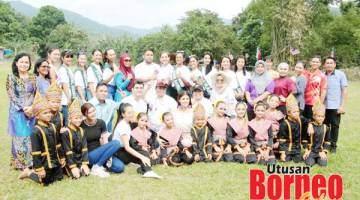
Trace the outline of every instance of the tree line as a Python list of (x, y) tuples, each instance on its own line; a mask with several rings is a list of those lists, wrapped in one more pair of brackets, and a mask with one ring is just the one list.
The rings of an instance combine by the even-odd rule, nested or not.
[(189, 55), (195, 54), (199, 56), (206, 51), (211, 51), (218, 60), (223, 55), (246, 55), (247, 61), (251, 64), (255, 63), (257, 48), (261, 51), (262, 56), (271, 55), (276, 63), (286, 61), (292, 64), (299, 60), (304, 60), (315, 54), (326, 56), (332, 53), (337, 56), (338, 64), (342, 67), (349, 67), (360, 66), (360, 0), (343, 2), (340, 5), (340, 13), (333, 13), (328, 5), (335, 2), (331, 0), (257, 0), (251, 2), (246, 9), (233, 18), (231, 24), (225, 24), (215, 12), (202, 9), (188, 11), (185, 16), (175, 28), (165, 25), (159, 32), (150, 34), (136, 39), (128, 35), (124, 35), (120, 37), (96, 36), (91, 35), (65, 20), (63, 12), (55, 7), (51, 6), (42, 6), (37, 15), (29, 19), (17, 13), (8, 3), (0, 1), (0, 45), (17, 51), (28, 51), (43, 56), (47, 45), (52, 44), (64, 49), (80, 50), (89, 52), (95, 48), (114, 48), (118, 53), (128, 51), (139, 62), (144, 50), (150, 48), (154, 50), (156, 58), (163, 51), (175, 52), (177, 50), (183, 50)]

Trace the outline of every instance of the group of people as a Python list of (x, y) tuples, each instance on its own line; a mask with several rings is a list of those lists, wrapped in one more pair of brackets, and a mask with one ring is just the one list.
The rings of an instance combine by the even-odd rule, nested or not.
[[(153, 51), (149, 49), (144, 52), (143, 61), (133, 68), (131, 56), (125, 53), (120, 56), (119, 63), (116, 62), (116, 53), (114, 49), (107, 49), (103, 52), (97, 49), (92, 52), (92, 61), (89, 66), (86, 52), (79, 52), (76, 56), (77, 67), (73, 69), (74, 53), (68, 50), (60, 52), (60, 48), (49, 48), (47, 56), (36, 61), (33, 73), (29, 73), (31, 66), (31, 57), (25, 53), (17, 54), (12, 64), (12, 73), (8, 75), (6, 87), (10, 101), (8, 127), (9, 133), (12, 137), (11, 163), (14, 168), (22, 170), (19, 179), (29, 178), (39, 183), (46, 185), (63, 178), (64, 174), (76, 179), (90, 174), (101, 177), (109, 177), (109, 172), (122, 173), (125, 165), (131, 162), (138, 166), (137, 171), (145, 177), (162, 178), (152, 170), (152, 165), (179, 166), (196, 162), (217, 162), (222, 161), (244, 163), (273, 164), (277, 161), (286, 162), (290, 161), (303, 162), (311, 166), (315, 164), (326, 167), (328, 151), (336, 153), (340, 120), (344, 110), (348, 83), (345, 74), (336, 68), (335, 58), (327, 57), (322, 61), (319, 56), (311, 57), (308, 69), (305, 62), (297, 62), (294, 68), (294, 76), (290, 76), (290, 66), (285, 62), (279, 63), (275, 71), (271, 57), (256, 62), (252, 74), (246, 68), (246, 59), (241, 55), (235, 58), (227, 56), (222, 57), (216, 66), (211, 52), (206, 52), (200, 61), (195, 54), (187, 57), (183, 51), (176, 51), (174, 61), (170, 60), (171, 54), (162, 51), (159, 65), (153, 61)], [(319, 68), (323, 66), (324, 72)]]

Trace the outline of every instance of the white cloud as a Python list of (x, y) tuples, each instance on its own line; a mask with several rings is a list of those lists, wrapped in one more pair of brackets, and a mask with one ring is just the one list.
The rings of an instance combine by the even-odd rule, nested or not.
[(179, 21), (178, 20), (185, 16), (185, 12), (189, 10), (203, 8), (215, 11), (222, 18), (231, 19), (243, 10), (248, 5), (251, 0), (176, 0), (133, 0), (127, 1), (119, 0), (104, 0), (100, 1), (96, 0), (22, 0), (25, 2), (36, 7), (40, 7), (46, 5), (51, 5), (72, 11), (99, 22), (111, 26), (124, 25), (141, 28), (148, 28), (160, 26), (164, 24), (176, 25)]

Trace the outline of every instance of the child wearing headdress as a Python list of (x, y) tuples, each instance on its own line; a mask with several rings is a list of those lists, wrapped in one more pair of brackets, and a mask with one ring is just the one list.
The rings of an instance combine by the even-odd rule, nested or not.
[(148, 117), (146, 113), (140, 112), (142, 113), (138, 113), (136, 117), (137, 121), (137, 127), (131, 131), (131, 135), (130, 140), (129, 142), (131, 147), (136, 150), (143, 151), (147, 152), (149, 155), (151, 163), (151, 165), (159, 164), (160, 162), (160, 147), (159, 143), (157, 139), (157, 135), (155, 132), (151, 132), (149, 129), (149, 122)]
[[(50, 107), (52, 115), (51, 123), (55, 124), (56, 129), (56, 133), (58, 136), (60, 141), (57, 147), (58, 151), (63, 155), (65, 155), (63, 151), (62, 145), (61, 138), (60, 134), (65, 132), (67, 131), (66, 127), (64, 123), (64, 117), (61, 111), (60, 110), (61, 106), (62, 90), (54, 81), (49, 87), (46, 91), (45, 93), (45, 97)], [(65, 156), (61, 161), (62, 166), (65, 166)]]
[(308, 135), (306, 131), (307, 123), (308, 125), (308, 120), (300, 115), (300, 111), (297, 100), (294, 95), (290, 94), (286, 99), (286, 110), (287, 114), (284, 120), (280, 123), (279, 138), (279, 143), (280, 161), (288, 162), (289, 161), (294, 161), (295, 163), (303, 161), (301, 154), (301, 144), (305, 145), (308, 139)]
[(56, 133), (55, 125), (51, 123), (51, 118), (52, 116), (50, 107), (45, 99), (41, 97), (40, 93), (36, 93), (34, 101), (32, 107), (33, 114), (35, 115), (37, 120), (31, 136), (32, 151), (33, 165), (33, 170), (28, 171), (27, 177), (31, 179), (36, 182), (46, 186), (47, 185), (52, 183), (63, 179), (63, 174), (62, 167), (60, 163), (60, 159), (64, 156), (59, 153), (57, 146), (61, 143), (59, 143), (59, 138)]
[(330, 129), (324, 124), (325, 112), (325, 106), (318, 100), (314, 105), (312, 109), (313, 113), (313, 121), (310, 123), (312, 127), (313, 131), (309, 133), (309, 142), (308, 147), (303, 156), (306, 165), (312, 166), (317, 163), (320, 166), (327, 166), (327, 153), (330, 147)]
[(273, 141), (272, 122), (268, 120), (264, 117), (266, 110), (266, 104), (261, 101), (254, 105), (255, 118), (250, 121), (248, 125), (249, 125), (249, 132), (250, 130), (249, 139), (253, 150), (257, 155), (257, 162), (260, 164), (275, 164), (276, 160), (274, 154), (272, 150), (273, 148)]
[(237, 103), (236, 108), (235, 106), (236, 117), (230, 120), (227, 129), (227, 141), (231, 146), (233, 154), (233, 161), (241, 163), (256, 163), (256, 156), (254, 151), (252, 151), (251, 146), (248, 139), (249, 133), (248, 121), (247, 116), (247, 103), (240, 101), (242, 102)]
[(86, 137), (84, 131), (80, 126), (82, 122), (82, 114), (79, 100), (75, 99), (72, 103), (69, 108), (69, 124), (67, 128), (67, 132), (61, 134), (62, 145), (66, 156), (66, 170), (67, 174), (77, 180), (81, 176), (88, 176), (90, 172), (88, 165), (89, 165), (87, 142)]
[(200, 103), (194, 108), (194, 124), (191, 130), (192, 142), (192, 144), (191, 151), (194, 157), (194, 161), (196, 162), (205, 161), (211, 161), (212, 159), (212, 133), (207, 123), (206, 116), (206, 114), (204, 106)]
[[(65, 127), (64, 121), (64, 117), (62, 113), (60, 112), (61, 104), (62, 91), (60, 87), (55, 83), (52, 83), (45, 93), (46, 100), (47, 100), (52, 112), (53, 116), (51, 120), (51, 123), (55, 124), (57, 132), (57, 133), (61, 133), (60, 132), (61, 128)], [(63, 129), (61, 132), (64, 132)]]
[(226, 111), (226, 107), (225, 102), (220, 100), (215, 103), (214, 108), (214, 112), (213, 116), (208, 119), (208, 124), (213, 136), (213, 141), (212, 148), (213, 146), (212, 156), (213, 160), (217, 162), (220, 161), (232, 161), (233, 157), (232, 158), (231, 145), (228, 145), (226, 135), (226, 130), (228, 125), (229, 119), (225, 116)]

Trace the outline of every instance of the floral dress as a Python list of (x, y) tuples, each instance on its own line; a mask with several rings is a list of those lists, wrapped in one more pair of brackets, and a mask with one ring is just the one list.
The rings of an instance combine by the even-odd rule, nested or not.
[(22, 79), (10, 73), (7, 78), (6, 87), (7, 92), (9, 99), (10, 107), (9, 105), (8, 128), (8, 132), (12, 137), (12, 142), (11, 151), (12, 155), (11, 160), (11, 165), (16, 169), (23, 169), (29, 166), (32, 166), (31, 147), (31, 142), (30, 138), (35, 121), (34, 117), (29, 118), (25, 115), (24, 111), (24, 107), (31, 106), (33, 102), (36, 89), (36, 77), (33, 75), (29, 75), (28, 79)]

